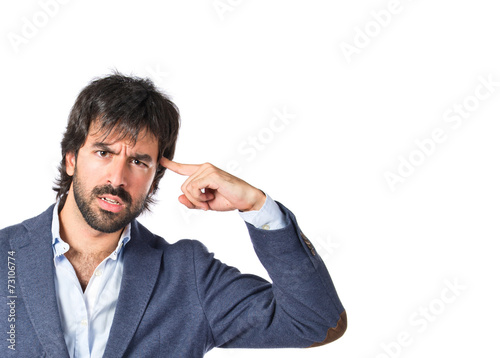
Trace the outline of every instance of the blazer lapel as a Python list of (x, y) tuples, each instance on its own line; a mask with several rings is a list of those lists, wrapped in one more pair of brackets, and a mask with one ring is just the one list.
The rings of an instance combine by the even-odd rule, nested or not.
[(131, 235), (131, 239), (126, 246), (124, 252), (124, 266), (121, 286), (116, 309), (110, 333), (103, 358), (119, 357), (123, 357), (126, 349), (131, 341), (146, 308), (158, 277), (162, 255), (162, 251), (152, 248), (148, 243), (153, 239), (153, 235), (135, 220), (132, 222)]
[(62, 330), (58, 308), (54, 280), (54, 270), (51, 229), (53, 205), (41, 215), (23, 223), (27, 231), (26, 235), (18, 237), (12, 237), (10, 241), (12, 249), (16, 252), (16, 269), (19, 283), (29, 317), (41, 344), (50, 357), (62, 358), (69, 357)]

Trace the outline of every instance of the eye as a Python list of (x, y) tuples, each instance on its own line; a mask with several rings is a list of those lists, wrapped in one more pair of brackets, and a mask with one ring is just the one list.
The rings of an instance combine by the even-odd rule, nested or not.
[(131, 163), (138, 166), (146, 167), (148, 166), (144, 163), (136, 159), (133, 159), (132, 158)]
[(104, 157), (103, 158), (108, 156), (109, 153), (106, 151), (100, 150), (95, 153), (100, 157)]

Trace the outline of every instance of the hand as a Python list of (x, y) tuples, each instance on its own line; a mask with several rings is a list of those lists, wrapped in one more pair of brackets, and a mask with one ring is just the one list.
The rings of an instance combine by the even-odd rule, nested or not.
[(240, 179), (216, 167), (209, 163), (199, 165), (185, 164), (179, 164), (164, 157), (160, 159), (160, 164), (166, 168), (178, 174), (188, 176), (181, 188), (183, 194), (179, 196), (179, 200), (182, 204), (191, 209), (198, 209), (220, 211), (228, 211), (237, 209), (243, 211), (259, 210), (264, 204), (266, 197), (263, 192)]

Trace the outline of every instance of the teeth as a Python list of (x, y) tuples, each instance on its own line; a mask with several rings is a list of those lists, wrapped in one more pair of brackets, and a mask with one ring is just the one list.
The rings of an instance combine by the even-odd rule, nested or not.
[(112, 204), (119, 205), (120, 203), (114, 200), (106, 198), (100, 198), (100, 199)]

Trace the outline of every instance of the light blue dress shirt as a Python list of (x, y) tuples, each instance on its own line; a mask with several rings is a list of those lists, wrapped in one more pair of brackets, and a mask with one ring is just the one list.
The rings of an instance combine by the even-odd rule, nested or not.
[[(123, 251), (130, 238), (130, 230), (131, 224), (127, 225), (120, 238), (116, 249), (96, 267), (84, 293), (81, 287), (74, 268), (64, 254), (70, 249), (69, 245), (60, 238), (58, 207), (58, 203), (56, 203), (53, 214), (52, 229), (55, 272), (55, 285), (58, 305), (64, 337), (71, 358), (99, 358), (103, 356), (116, 308), (123, 272)], [(278, 206), (267, 194), (265, 203), (259, 211), (243, 212), (238, 213), (244, 220), (257, 228), (265, 230), (273, 230), (282, 228), (286, 226), (285, 218)]]

